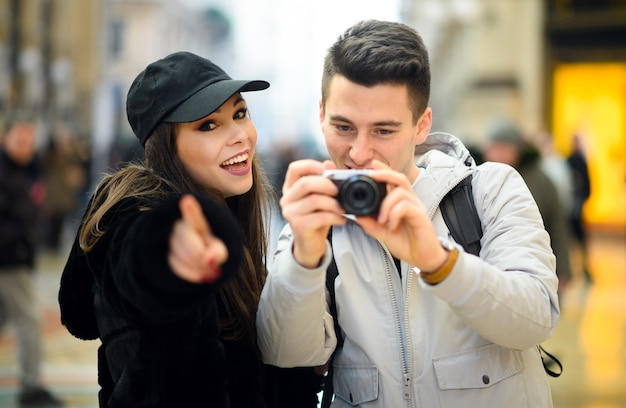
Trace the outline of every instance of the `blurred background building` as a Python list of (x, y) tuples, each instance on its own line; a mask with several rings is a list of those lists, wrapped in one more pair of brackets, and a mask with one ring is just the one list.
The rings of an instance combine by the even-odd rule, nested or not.
[(419, 30), (430, 50), (433, 76), (431, 105), (434, 110), (434, 129), (456, 134), (471, 146), (481, 146), (489, 121), (502, 115), (518, 123), (531, 138), (545, 131), (552, 135), (557, 151), (567, 157), (573, 135), (580, 134), (585, 146), (593, 189), (585, 208), (585, 221), (599, 228), (626, 230), (626, 0), (400, 0), (383, 2), (371, 0), (324, 0), (301, 2), (273, 0), (0, 0), (0, 109), (4, 113), (16, 108), (34, 110), (40, 119), (39, 143), (45, 145), (55, 122), (67, 123), (90, 148), (92, 177), (140, 152), (125, 118), (125, 96), (131, 81), (149, 62), (181, 48), (204, 55), (223, 65), (232, 76), (268, 79), (273, 85), (266, 93), (246, 95), (261, 136), (260, 149), (270, 153), (278, 146), (297, 146), (307, 154), (319, 154), (321, 138), (318, 121), (319, 82), (324, 51), (345, 28), (362, 18), (399, 19)]

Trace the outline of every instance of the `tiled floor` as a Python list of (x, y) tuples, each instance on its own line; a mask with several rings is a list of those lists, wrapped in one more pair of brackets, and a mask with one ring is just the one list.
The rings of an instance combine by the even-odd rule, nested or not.
[[(561, 298), (562, 312), (560, 322), (552, 338), (544, 343), (545, 348), (556, 355), (564, 363), (564, 371), (561, 377), (551, 380), (555, 408), (626, 408), (626, 234), (621, 235), (596, 233), (592, 235), (589, 245), (590, 270), (595, 282), (590, 287), (578, 276)], [(60, 325), (56, 298), (60, 273), (64, 261), (63, 257), (41, 254), (37, 279), (41, 304), (45, 318), (43, 327), (45, 360), (43, 370), (45, 381), (53, 391), (67, 402), (69, 408), (97, 408), (97, 383), (96, 360), (97, 341), (86, 342), (75, 339)], [(0, 408), (15, 408), (15, 370), (14, 341), (9, 330), (0, 334)]]
[[(49, 386), (53, 393), (63, 399), (70, 408), (97, 408), (97, 383), (96, 354), (99, 341), (81, 341), (71, 336), (61, 324), (59, 318), (57, 298), (59, 283), (59, 278), (65, 261), (64, 256), (56, 256), (44, 253), (40, 256), (38, 264), (37, 283), (40, 304), (42, 308), (43, 316), (42, 328), (44, 337), (43, 343), (45, 360), (42, 369), (45, 383)], [(17, 407), (15, 400), (16, 387), (15, 344), (10, 328), (0, 334), (0, 408), (7, 408)]]
[(563, 376), (551, 380), (555, 408), (626, 408), (626, 235), (594, 234), (589, 244), (590, 270), (595, 283), (590, 286), (582, 285), (580, 279), (573, 283), (561, 298), (561, 319), (554, 334), (544, 345), (550, 351), (554, 352), (564, 364)]

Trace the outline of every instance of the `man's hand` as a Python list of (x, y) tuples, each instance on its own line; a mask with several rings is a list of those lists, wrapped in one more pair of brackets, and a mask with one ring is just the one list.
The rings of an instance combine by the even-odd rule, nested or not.
[(294, 235), (294, 242), (293, 253), (297, 262), (305, 267), (312, 268), (317, 266), (325, 251), (327, 234), (331, 225), (343, 225), (346, 221), (343, 215), (343, 210), (334, 197), (339, 191), (332, 181), (320, 176), (324, 170), (335, 168), (330, 161), (322, 162), (311, 160), (299, 160), (291, 163), (287, 171), (280, 201), (283, 217), (290, 225)]
[(228, 259), (228, 251), (222, 240), (212, 235), (210, 227), (196, 198), (191, 195), (184, 195), (179, 202), (182, 218), (175, 223), (170, 238), (169, 244), (168, 263), (176, 275), (185, 280), (198, 283), (215, 281), (221, 274), (220, 266)]
[(387, 195), (382, 202), (379, 213), (377, 217), (358, 217), (357, 221), (366, 233), (376, 238), (385, 244), (393, 255), (424, 271), (431, 271), (436, 269), (444, 263), (448, 255), (439, 242), (433, 223), (429, 218), (425, 207), (412, 190), (410, 182), (404, 174), (392, 170), (384, 164), (378, 161), (373, 161), (372, 167), (375, 171), (369, 175), (376, 180), (387, 184)]

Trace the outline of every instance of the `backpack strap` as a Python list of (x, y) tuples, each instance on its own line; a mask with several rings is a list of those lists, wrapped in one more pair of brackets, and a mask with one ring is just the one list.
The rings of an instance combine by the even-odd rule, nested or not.
[[(335, 288), (334, 284), (335, 280), (339, 273), (337, 267), (334, 256), (332, 256), (331, 261), (327, 269), (326, 274), (326, 287), (329, 293), (330, 301), (330, 311), (333, 317), (335, 331), (337, 339), (337, 348), (342, 347), (343, 343), (343, 338), (341, 335), (341, 328), (339, 325), (337, 317), (337, 310), (335, 294)], [(331, 252), (332, 250), (332, 225), (329, 231), (328, 236), (328, 240), (331, 245)]]
[[(333, 317), (334, 325), (337, 341), (337, 345), (330, 358), (328, 364), (328, 370), (324, 380), (322, 401), (320, 407), (323, 408), (329, 408), (334, 394), (333, 377), (333, 361), (336, 354), (337, 350), (343, 346), (343, 337), (341, 334), (341, 329), (338, 322), (334, 283), (336, 278), (338, 275), (338, 271), (334, 256), (332, 256), (331, 261), (326, 272), (326, 287), (329, 293), (330, 304), (329, 307), (331, 314)], [(332, 227), (331, 225), (327, 238), (332, 247)]]
[(472, 193), (472, 173), (449, 192), (443, 198), (439, 206), (446, 224), (454, 240), (458, 243), (468, 252), (478, 256), (481, 248), (480, 240), (483, 234), (481, 225), (481, 221), (478, 215)]
[[(542, 362), (544, 367), (545, 372), (550, 376), (556, 378), (560, 376), (563, 372), (563, 368), (562, 364), (559, 359), (552, 354), (548, 352), (544, 349), (542, 345), (537, 345), (542, 358)], [(556, 364), (560, 370), (558, 372), (551, 369), (552, 364)]]

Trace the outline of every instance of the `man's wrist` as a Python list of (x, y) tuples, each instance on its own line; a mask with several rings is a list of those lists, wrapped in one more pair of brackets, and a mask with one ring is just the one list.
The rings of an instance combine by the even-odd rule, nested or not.
[(324, 258), (323, 254), (318, 257), (307, 257), (300, 251), (296, 248), (295, 243), (292, 248), (292, 253), (296, 262), (301, 266), (308, 269), (314, 269), (320, 266), (321, 263)]
[(447, 253), (447, 257), (445, 261), (439, 267), (432, 271), (420, 271), (420, 275), (425, 282), (431, 285), (435, 285), (441, 282), (448, 277), (457, 261), (459, 254), (459, 250), (447, 241), (442, 240), (441, 243), (443, 248)]

